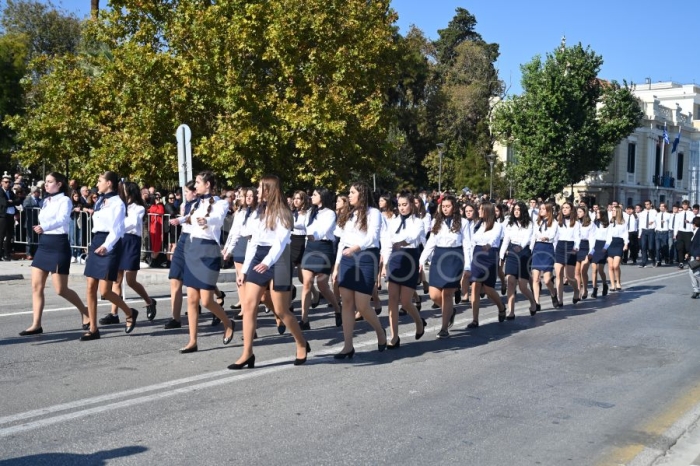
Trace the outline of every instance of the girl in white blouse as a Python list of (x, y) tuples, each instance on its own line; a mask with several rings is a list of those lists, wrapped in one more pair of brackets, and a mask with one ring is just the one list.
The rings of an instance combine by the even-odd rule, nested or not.
[(223, 345), (227, 345), (232, 341), (235, 327), (233, 320), (229, 319), (221, 305), (216, 300), (216, 285), (219, 275), (222, 257), (219, 242), (221, 229), (229, 207), (228, 202), (212, 195), (216, 188), (216, 176), (210, 171), (202, 171), (195, 177), (195, 190), (198, 196), (184, 222), (191, 225), (190, 234), (184, 248), (185, 267), (182, 281), (187, 288), (187, 301), (189, 332), (189, 343), (179, 351), (183, 354), (191, 353), (198, 350), (197, 335), (199, 304), (212, 312), (224, 325)]
[[(234, 265), (236, 272), (236, 276), (242, 275), (242, 269), (248, 245), (252, 236), (252, 232), (256, 229), (258, 220), (258, 197), (256, 188), (248, 188), (244, 190), (244, 207), (235, 214), (232, 227), (222, 252), (225, 261), (229, 256), (233, 256)], [(231, 305), (231, 309), (240, 311), (234, 318), (237, 320), (243, 320), (242, 305), (245, 293), (245, 283), (238, 287), (238, 295), (239, 301), (237, 304)]]
[(595, 224), (591, 219), (588, 209), (585, 205), (579, 205), (576, 210), (578, 220), (580, 223), (580, 240), (575, 271), (576, 280), (579, 285), (581, 299), (586, 299), (588, 296), (588, 284), (589, 278), (588, 271), (590, 263), (589, 258), (589, 252), (595, 243), (595, 235), (597, 228)]
[(609, 220), (607, 212), (598, 210), (596, 213), (596, 224), (595, 241), (589, 252), (590, 260), (592, 267), (592, 297), (597, 299), (598, 291), (598, 284), (597, 280), (599, 276), (602, 281), (602, 296), (606, 296), (608, 292), (607, 278), (605, 272), (605, 265), (607, 262), (607, 249), (606, 244), (608, 236)]
[(441, 201), (435, 216), (435, 220), (424, 250), (419, 259), (421, 270), (430, 259), (429, 288), (430, 297), (436, 304), (442, 308), (442, 324), (437, 338), (446, 338), (450, 336), (448, 329), (453, 325), (456, 314), (453, 306), (454, 296), (458, 289), (471, 249), (466, 222), (463, 222), (454, 196), (448, 194)]
[[(457, 304), (462, 301), (469, 301), (469, 296), (471, 273), (470, 257), (468, 255), (465, 259), (465, 265), (463, 275), (460, 284), (460, 288), (462, 295), (459, 297), (455, 294), (455, 303)], [(463, 221), (466, 227), (465, 231), (471, 245), (471, 236), (473, 235), (478, 213), (476, 207), (470, 203), (464, 204), (464, 216)]]
[(384, 351), (387, 345), (387, 337), (375, 311), (370, 308), (370, 300), (378, 274), (380, 239), (382, 215), (378, 209), (370, 206), (371, 191), (365, 183), (357, 182), (352, 185), (349, 192), (348, 199), (351, 210), (347, 219), (339, 216), (338, 225), (341, 235), (335, 262), (334, 277), (338, 279), (340, 294), (342, 298), (342, 319), (344, 346), (340, 353), (333, 356), (337, 359), (352, 358), (355, 352), (353, 345), (353, 337), (355, 322), (354, 315), (356, 311), (371, 325), (377, 336), (379, 352)]
[(120, 296), (112, 291), (112, 285), (118, 274), (118, 266), (122, 248), (121, 239), (124, 233), (124, 222), (126, 214), (126, 207), (124, 201), (118, 194), (118, 177), (116, 173), (108, 171), (98, 177), (97, 188), (100, 197), (95, 205), (92, 217), (92, 231), (94, 235), (88, 253), (84, 273), (87, 277), (87, 304), (90, 320), (90, 330), (79, 339), (85, 341), (99, 339), (100, 335), (97, 325), (97, 289), (103, 297), (124, 311), (127, 317), (126, 322), (125, 332), (130, 333), (135, 327), (138, 314), (136, 309), (129, 308)]
[(44, 188), (48, 196), (44, 201), (38, 216), (38, 224), (32, 228), (39, 236), (39, 244), (32, 263), (31, 283), (32, 281), (33, 322), (29, 328), (20, 332), (20, 336), (43, 334), (42, 317), (45, 302), (44, 291), (48, 275), (52, 272), (52, 280), (55, 292), (76, 307), (81, 312), (83, 330), (89, 330), (89, 323), (88, 310), (74, 290), (68, 287), (68, 278), (71, 260), (70, 243), (68, 237), (71, 219), (72, 202), (67, 195), (69, 187), (65, 176), (59, 173), (53, 172), (46, 175)]
[[(494, 204), (495, 212), (496, 222), (500, 224), (502, 233), (504, 232), (504, 228), (508, 221), (510, 216), (508, 212), (506, 204)], [(499, 261), (497, 268), (498, 276), (500, 280), (501, 288), (501, 295), (506, 295), (507, 289), (507, 285), (506, 276), (504, 268), (505, 264), (503, 262)]]
[[(415, 197), (414, 199), (415, 215), (422, 220), (425, 234), (421, 242), (419, 249), (421, 254), (427, 241), (427, 237), (432, 226), (432, 217), (426, 208), (424, 203), (421, 198)], [(429, 285), (425, 277), (425, 273), (421, 270), (420, 275), (420, 280), (422, 284), (424, 294), (429, 293)], [(414, 295), (414, 300), (420, 305), (420, 299), (416, 292)]]
[[(148, 295), (142, 284), (137, 281), (137, 275), (140, 268), (140, 256), (141, 252), (143, 220), (145, 209), (139, 187), (135, 182), (125, 182), (120, 185), (121, 197), (126, 198), (127, 208), (127, 214), (125, 218), (125, 231), (122, 241), (122, 253), (119, 263), (117, 279), (112, 286), (112, 291), (122, 296), (122, 282), (125, 276), (127, 285), (139, 295), (146, 303), (148, 320), (152, 321), (156, 314), (156, 301)], [(119, 323), (118, 311), (116, 306), (112, 305), (111, 312), (101, 320), (100, 324), (105, 325)]]
[(609, 227), (606, 242), (606, 247), (608, 254), (608, 267), (610, 275), (610, 285), (612, 290), (617, 291), (622, 291), (621, 284), (621, 275), (620, 264), (624, 251), (628, 250), (629, 236), (627, 225), (622, 214), (622, 208), (619, 206), (615, 206), (613, 212), (613, 218)]
[(554, 270), (555, 256), (555, 249), (557, 242), (559, 228), (557, 223), (554, 219), (552, 203), (542, 203), (539, 208), (539, 215), (538, 220), (533, 232), (533, 236), (530, 245), (532, 252), (532, 259), (531, 263), (533, 295), (536, 303), (536, 311), (541, 311), (540, 298), (541, 287), (540, 278), (542, 277), (546, 286), (550, 293), (552, 303), (555, 308), (559, 306), (556, 292), (552, 280), (552, 271)]
[[(332, 272), (335, 260), (334, 241), (334, 234), (336, 227), (336, 215), (333, 209), (334, 199), (334, 194), (325, 188), (318, 188), (313, 191), (311, 199), (312, 206), (307, 216), (306, 231), (307, 237), (307, 243), (301, 263), (301, 268), (303, 277), (301, 326), (303, 331), (311, 328), (308, 319), (309, 307), (317, 308), (321, 294), (334, 309), (336, 327), (340, 327), (342, 323), (341, 312), (335, 297), (329, 285), (329, 278)], [(317, 283), (319, 292), (314, 298), (313, 287), (314, 279)]]
[(239, 370), (246, 367), (253, 368), (255, 364), (255, 356), (253, 352), (253, 344), (257, 323), (258, 306), (268, 287), (275, 315), (290, 331), (296, 341), (296, 358), (293, 365), (304, 365), (311, 350), (308, 342), (304, 339), (299, 323), (289, 309), (292, 283), (292, 265), (290, 259), (291, 230), (293, 225), (293, 216), (281, 191), (279, 177), (270, 175), (261, 178), (258, 190), (259, 218), (247, 249), (241, 275), (236, 276), (239, 287), (245, 283), (245, 294), (243, 302), (243, 353), (236, 362), (227, 367), (232, 370)]
[(558, 235), (557, 244), (555, 248), (555, 269), (556, 285), (558, 301), (558, 307), (563, 307), (563, 298), (564, 278), (566, 277), (568, 283), (573, 289), (574, 294), (573, 299), (573, 304), (576, 304), (580, 299), (580, 292), (575, 275), (575, 268), (578, 250), (580, 243), (580, 234), (581, 226), (577, 219), (571, 203), (565, 202), (561, 207), (558, 217)]
[(504, 230), (504, 235), (500, 250), (500, 260), (505, 263), (505, 272), (507, 279), (507, 294), (509, 314), (506, 316), (506, 320), (515, 320), (515, 314), (516, 288), (518, 285), (522, 294), (530, 301), (530, 314), (534, 316), (537, 311), (535, 299), (529, 287), (530, 272), (529, 268), (531, 255), (530, 244), (533, 234), (533, 227), (529, 213), (524, 203), (520, 202), (514, 205), (512, 213)]
[[(292, 265), (297, 268), (298, 280), (303, 283), (303, 274), (301, 266), (301, 262), (305, 251), (307, 239), (306, 226), (311, 205), (310, 199), (304, 190), (298, 190), (293, 193), (292, 204), (293, 224), (290, 247)], [(312, 293), (314, 302), (320, 299), (320, 295), (313, 285), (310, 292)], [(295, 300), (297, 294), (296, 287), (292, 286), (291, 302)]]
[(398, 215), (393, 217), (388, 223), (388, 234), (385, 245), (383, 244), (382, 252), (384, 267), (383, 274), (388, 280), (388, 306), (391, 337), (388, 349), (396, 349), (400, 347), (400, 338), (398, 334), (399, 303), (416, 324), (416, 341), (424, 335), (426, 322), (421, 317), (412, 300), (419, 277), (419, 247), (425, 234), (422, 220), (413, 214), (414, 208), (413, 196), (409, 193), (399, 194), (398, 201)]
[(473, 247), (471, 257), (471, 279), (472, 287), (471, 291), (473, 320), (466, 328), (477, 328), (479, 324), (480, 296), (484, 292), (498, 307), (498, 322), (504, 322), (506, 315), (506, 310), (495, 288), (496, 279), (498, 272), (498, 254), (503, 234), (503, 230), (495, 215), (495, 206), (490, 203), (482, 203), (479, 208), (479, 219), (475, 226), (471, 241)]

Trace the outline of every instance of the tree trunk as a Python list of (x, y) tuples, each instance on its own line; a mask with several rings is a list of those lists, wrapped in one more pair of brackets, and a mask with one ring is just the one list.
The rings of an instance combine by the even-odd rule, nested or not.
[(90, 0), (91, 2), (91, 18), (96, 19), (98, 15), (99, 9), (99, 0)]

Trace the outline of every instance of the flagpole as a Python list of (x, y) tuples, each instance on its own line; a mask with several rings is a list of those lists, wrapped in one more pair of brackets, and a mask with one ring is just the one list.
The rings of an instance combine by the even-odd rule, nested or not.
[[(667, 132), (667, 125), (665, 121), (664, 124), (664, 136), (662, 136), (661, 156), (660, 173), (660, 177), (659, 184), (663, 184), (664, 174), (664, 170), (665, 148), (665, 140)], [(657, 187), (658, 189), (658, 184)]]

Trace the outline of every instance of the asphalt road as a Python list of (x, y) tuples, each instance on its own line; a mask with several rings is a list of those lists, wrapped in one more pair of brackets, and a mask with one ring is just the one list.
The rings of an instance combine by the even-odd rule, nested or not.
[[(331, 357), (343, 346), (331, 312), (322, 305), (311, 313), (312, 330), (305, 332), (313, 349), (306, 366), (293, 367), (295, 349), (291, 335), (278, 336), (272, 316), (261, 314), (259, 336), (255, 343), (256, 369), (232, 372), (225, 368), (241, 355), (240, 325), (232, 345), (222, 346), (222, 327), (211, 327), (209, 313), (201, 315), (199, 352), (183, 356), (176, 351), (187, 343), (187, 329), (168, 331), (161, 329), (169, 314), (168, 286), (160, 283), (147, 286), (160, 303), (155, 322), (141, 321), (131, 336), (124, 334), (122, 325), (101, 328), (102, 340), (80, 343), (79, 313), (48, 290), (43, 336), (21, 338), (16, 335), (32, 322), (28, 280), (0, 281), (0, 466), (56, 464), (287, 464), (396, 464), (559, 465), (629, 464), (646, 448), (664, 452), (674, 441), (666, 429), (700, 402), (699, 301), (690, 300), (688, 273), (674, 268), (646, 269), (623, 267), (624, 292), (572, 305), (569, 288), (564, 309), (552, 310), (545, 295), (542, 312), (531, 318), (523, 301), (518, 302), (516, 321), (497, 323), (495, 305), (483, 306), (480, 329), (464, 330), (470, 320), (462, 304), (450, 340), (435, 339), (440, 322), (424, 296), (423, 314), (430, 327), (420, 342), (413, 341), (414, 326), (402, 319), (400, 350), (378, 353), (373, 332), (364, 321), (356, 325), (355, 359), (338, 363)], [(234, 283), (223, 283), (228, 305), (234, 301)], [(71, 276), (71, 284), (84, 296), (84, 282)], [(381, 318), (387, 327), (386, 306)]]

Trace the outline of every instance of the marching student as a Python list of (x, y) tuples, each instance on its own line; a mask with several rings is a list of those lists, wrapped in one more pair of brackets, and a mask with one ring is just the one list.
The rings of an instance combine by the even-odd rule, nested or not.
[(52, 172), (47, 175), (45, 179), (44, 188), (48, 196), (44, 199), (42, 207), (38, 215), (38, 224), (33, 227), (34, 232), (39, 235), (39, 243), (33, 259), (31, 276), (33, 321), (31, 326), (18, 335), (23, 336), (43, 334), (42, 317), (45, 301), (44, 291), (48, 275), (52, 273), (52, 280), (55, 292), (76, 307), (81, 314), (83, 331), (89, 329), (89, 323), (88, 310), (74, 290), (68, 287), (68, 279), (71, 260), (71, 250), (68, 235), (70, 227), (72, 208), (72, 203), (67, 194), (69, 189), (66, 177), (60, 173)]
[(668, 244), (668, 256), (669, 260), (668, 262), (671, 266), (675, 263), (681, 263), (680, 259), (678, 258), (678, 254), (675, 234), (674, 233), (676, 220), (678, 217), (677, 215), (680, 209), (680, 207), (677, 203), (672, 206), (670, 216), (671, 214), (671, 220), (669, 221)]
[(429, 289), (430, 297), (442, 310), (442, 319), (441, 328), (437, 335), (438, 338), (448, 338), (450, 335), (448, 330), (454, 322), (456, 312), (453, 307), (454, 294), (458, 289), (466, 264), (470, 262), (471, 248), (466, 222), (463, 222), (454, 195), (445, 195), (437, 209), (433, 226), (424, 250), (419, 259), (420, 268), (423, 269), (426, 262), (430, 259)]
[(187, 345), (180, 350), (181, 355), (198, 351), (197, 334), (200, 300), (203, 307), (211, 311), (224, 325), (223, 345), (227, 345), (232, 341), (235, 328), (234, 320), (229, 319), (221, 305), (216, 300), (216, 284), (219, 277), (222, 256), (220, 244), (221, 229), (229, 207), (227, 201), (214, 196), (216, 188), (216, 176), (209, 170), (198, 173), (195, 179), (195, 188), (198, 198), (189, 211), (184, 223), (192, 225), (184, 250), (184, 265), (183, 282), (187, 290), (187, 299), (189, 338)]
[(700, 217), (693, 217), (691, 221), (693, 232), (687, 258), (689, 267), (688, 270), (693, 290), (692, 299), (700, 299), (700, 267), (693, 268), (691, 265), (695, 262), (700, 262), (700, 237), (697, 233), (700, 226)]
[[(306, 231), (307, 237), (306, 247), (301, 263), (303, 277), (301, 326), (302, 330), (310, 330), (310, 324), (308, 318), (309, 307), (317, 308), (321, 294), (334, 309), (336, 327), (340, 327), (342, 323), (341, 310), (329, 285), (329, 278), (332, 272), (335, 260), (334, 237), (334, 232), (336, 228), (336, 215), (333, 209), (334, 194), (325, 188), (318, 188), (313, 191), (311, 199), (311, 209), (307, 217)], [(314, 279), (316, 279), (320, 295), (315, 299), (312, 292)]]
[[(629, 205), (626, 209), (627, 214), (626, 219), (627, 228), (629, 233), (628, 248), (624, 253), (622, 263), (627, 264), (631, 259), (632, 265), (636, 264), (637, 259), (639, 252), (639, 235), (638, 231), (639, 227), (639, 220), (635, 206)], [(640, 211), (641, 211), (641, 206), (637, 205)]]
[(644, 209), (638, 214), (639, 222), (639, 233), (641, 252), (642, 253), (640, 268), (646, 267), (649, 259), (649, 255), (651, 254), (652, 262), (654, 257), (655, 237), (655, 231), (657, 211), (654, 209), (650, 200), (646, 200), (644, 203)]
[(503, 235), (501, 223), (496, 220), (495, 207), (492, 203), (482, 203), (479, 208), (479, 219), (476, 224), (471, 239), (473, 249), (470, 255), (471, 261), (471, 303), (473, 318), (472, 322), (468, 324), (466, 328), (477, 328), (479, 324), (480, 297), (483, 292), (498, 306), (498, 321), (503, 322), (506, 317), (506, 309), (495, 289), (496, 278), (498, 271), (498, 256), (501, 239)]
[(129, 308), (120, 296), (112, 291), (112, 286), (118, 275), (119, 260), (122, 252), (122, 243), (121, 239), (124, 233), (124, 224), (126, 213), (125, 200), (119, 196), (118, 177), (116, 173), (108, 171), (99, 176), (97, 184), (97, 189), (100, 196), (94, 207), (94, 211), (92, 215), (92, 231), (94, 235), (88, 251), (84, 273), (87, 278), (87, 304), (90, 321), (89, 331), (80, 338), (81, 342), (100, 339), (100, 333), (97, 324), (97, 298), (98, 286), (101, 296), (124, 311), (127, 317), (126, 322), (125, 333), (131, 333), (135, 327), (138, 314), (137, 309)]
[[(300, 266), (306, 245), (306, 225), (308, 212), (310, 205), (309, 198), (305, 191), (298, 190), (293, 193), (292, 203), (293, 227), (290, 246), (291, 254), (290, 259), (293, 267), (297, 268), (298, 278), (303, 284), (303, 274)], [(291, 302), (296, 298), (296, 288), (293, 284), (292, 289)], [(316, 290), (312, 286), (312, 292), (314, 296), (314, 301), (320, 296)]]
[(514, 205), (512, 214), (506, 226), (500, 250), (500, 259), (505, 262), (505, 272), (507, 279), (507, 298), (509, 313), (504, 319), (509, 320), (515, 320), (515, 313), (516, 289), (519, 285), (521, 293), (530, 301), (530, 314), (534, 316), (537, 311), (537, 305), (533, 295), (529, 288), (530, 273), (529, 268), (531, 256), (530, 244), (533, 233), (533, 227), (529, 213), (524, 203), (519, 202)]
[[(335, 255), (337, 253), (342, 233), (342, 228), (338, 225), (345, 224), (350, 214), (350, 205), (347, 196), (343, 195), (337, 195), (335, 208), (336, 216), (336, 228), (334, 231), (334, 239), (335, 237), (334, 246)], [(332, 278), (333, 291), (337, 302), (341, 305), (341, 298), (337, 278), (333, 273)]]
[(275, 315), (290, 331), (296, 341), (296, 358), (293, 365), (300, 365), (305, 363), (311, 348), (303, 336), (298, 322), (289, 308), (292, 283), (292, 268), (290, 253), (291, 230), (293, 226), (293, 217), (281, 190), (279, 177), (274, 176), (265, 176), (260, 181), (258, 191), (259, 219), (256, 223), (247, 250), (241, 274), (236, 277), (239, 286), (245, 283), (245, 294), (242, 302), (243, 314), (243, 353), (236, 362), (227, 367), (232, 370), (239, 370), (246, 367), (255, 368), (255, 356), (253, 352), (253, 342), (256, 331), (258, 306), (268, 287)]
[[(122, 240), (122, 252), (119, 261), (117, 278), (112, 287), (113, 291), (122, 297), (122, 282), (125, 276), (127, 285), (139, 295), (145, 301), (147, 310), (147, 318), (150, 322), (155, 318), (157, 301), (150, 297), (141, 283), (137, 282), (137, 275), (140, 268), (140, 257), (141, 253), (143, 221), (145, 210), (139, 187), (135, 182), (125, 182), (120, 185), (120, 197), (126, 199), (127, 209)], [(119, 324), (119, 319), (117, 306), (113, 304), (111, 312), (98, 321), (102, 325)]]
[(181, 233), (172, 257), (168, 276), (170, 284), (171, 304), (171, 318), (164, 326), (165, 329), (177, 329), (181, 328), (182, 289), (183, 283), (185, 263), (184, 251), (186, 243), (189, 241), (190, 232), (193, 227), (190, 223), (185, 222), (187, 216), (196, 200), (196, 194), (194, 181), (189, 181), (183, 188), (185, 200), (180, 206), (180, 217), (174, 218), (169, 221), (171, 227), (181, 226)]
[(654, 267), (660, 267), (663, 262), (669, 263), (668, 245), (669, 237), (669, 232), (672, 214), (669, 213), (665, 203), (659, 203), (659, 212), (657, 212), (657, 218), (654, 229), (655, 243), (655, 254), (656, 252)]
[(532, 253), (532, 263), (531, 261), (533, 295), (536, 303), (536, 311), (541, 311), (540, 298), (541, 287), (540, 278), (543, 277), (545, 285), (550, 292), (553, 308), (559, 307), (557, 296), (552, 280), (552, 273), (554, 269), (555, 259), (555, 248), (557, 241), (559, 228), (557, 223), (554, 219), (552, 203), (545, 203), (540, 205), (539, 212), (539, 216), (530, 245)]
[(602, 296), (606, 296), (608, 292), (607, 278), (605, 272), (605, 267), (608, 257), (606, 243), (607, 245), (609, 222), (608, 214), (597, 211), (595, 239), (594, 246), (589, 250), (589, 255), (592, 268), (592, 298), (597, 298), (598, 294), (598, 276), (600, 276), (602, 283)]
[(365, 183), (357, 182), (351, 186), (348, 199), (351, 210), (348, 217), (338, 217), (338, 227), (342, 230), (333, 275), (337, 278), (342, 299), (342, 320), (344, 343), (343, 349), (333, 357), (337, 359), (352, 358), (355, 352), (353, 345), (353, 337), (355, 322), (354, 315), (356, 310), (371, 325), (377, 335), (378, 349), (381, 353), (387, 346), (387, 337), (376, 313), (370, 307), (370, 298), (375, 287), (379, 261), (380, 236), (382, 225), (382, 215), (379, 210), (371, 206), (371, 191)]
[(575, 272), (576, 280), (579, 285), (581, 299), (586, 299), (588, 296), (588, 282), (589, 280), (588, 271), (590, 263), (589, 258), (589, 252), (590, 248), (595, 242), (595, 233), (597, 228), (595, 224), (591, 219), (586, 205), (580, 205), (577, 209), (577, 217), (580, 223), (581, 239), (576, 257), (577, 260)]
[(681, 204), (682, 208), (676, 215), (675, 220), (676, 220), (673, 232), (674, 239), (676, 240), (676, 245), (678, 253), (679, 268), (682, 269), (687, 260), (690, 249), (690, 245), (693, 234), (692, 222), (695, 215), (690, 209), (690, 205), (688, 200), (684, 200)]
[[(414, 204), (415, 208), (414, 211), (416, 216), (422, 220), (425, 234), (422, 239), (419, 248), (420, 254), (423, 251), (432, 225), (432, 218), (426, 208), (424, 201), (419, 197), (414, 199)], [(422, 284), (424, 294), (427, 294), (429, 290), (429, 285), (425, 277), (425, 272), (421, 270), (419, 279)], [(414, 300), (416, 300), (418, 305), (420, 305), (420, 299), (415, 293), (414, 296)]]
[[(494, 204), (495, 212), (496, 223), (497, 222), (502, 226), (501, 231), (503, 234), (503, 229), (508, 219), (507, 210), (507, 206), (500, 204)], [(504, 263), (498, 260), (497, 266), (497, 270), (501, 285), (501, 295), (506, 295), (507, 289), (506, 275), (504, 269)]]
[[(235, 215), (232, 227), (222, 252), (224, 259), (232, 255), (237, 278), (243, 273), (242, 270), (248, 245), (253, 233), (257, 228), (257, 224), (259, 216), (258, 207), (258, 197), (256, 188), (248, 188), (244, 190), (244, 197), (243, 206)], [(244, 299), (245, 291), (245, 283), (238, 286), (239, 303), (230, 306), (232, 309), (241, 311), (234, 316), (235, 320), (243, 320), (242, 303)]]
[(610, 286), (613, 291), (622, 291), (621, 284), (621, 277), (620, 264), (623, 253), (628, 247), (628, 233), (626, 223), (623, 217), (621, 207), (615, 205), (613, 212), (613, 218), (608, 228), (605, 246), (607, 253), (608, 268), (610, 275)]
[(558, 237), (555, 252), (555, 270), (557, 295), (559, 307), (563, 307), (563, 288), (565, 275), (568, 282), (573, 288), (573, 304), (576, 304), (580, 299), (580, 291), (575, 275), (575, 268), (581, 235), (581, 224), (578, 222), (571, 203), (566, 202), (562, 205), (558, 218)]
[[(473, 235), (475, 226), (477, 222), (477, 215), (478, 215), (476, 207), (470, 203), (464, 205), (464, 221), (466, 225), (466, 231), (469, 243), (471, 244), (471, 239)], [(460, 301), (469, 301), (469, 295), (471, 275), (471, 266), (470, 262), (465, 262), (465, 268), (460, 283), (460, 287), (462, 295)]]
[(389, 302), (388, 306), (391, 337), (387, 349), (396, 349), (400, 347), (400, 338), (398, 334), (399, 303), (415, 322), (416, 328), (415, 340), (419, 340), (424, 335), (426, 323), (415, 306), (412, 299), (419, 279), (419, 247), (425, 234), (423, 220), (414, 215), (414, 199), (410, 193), (403, 193), (398, 196), (398, 215), (392, 218), (388, 223), (388, 235), (386, 244), (382, 244), (382, 251), (384, 267), (383, 275), (387, 277)]

